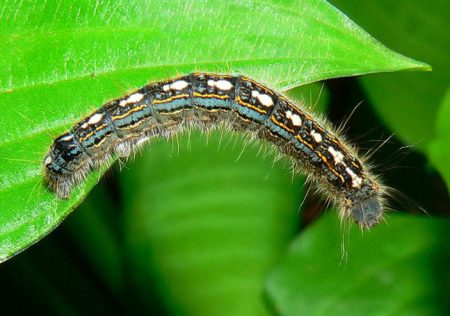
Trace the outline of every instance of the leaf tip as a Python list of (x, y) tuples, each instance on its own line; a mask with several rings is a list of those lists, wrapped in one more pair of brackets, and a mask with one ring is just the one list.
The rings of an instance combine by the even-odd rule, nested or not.
[(402, 70), (411, 71), (421, 71), (430, 72), (433, 70), (432, 69), (431, 65), (427, 64), (427, 63), (416, 60), (411, 58), (405, 57), (406, 60), (405, 61), (404, 66)]

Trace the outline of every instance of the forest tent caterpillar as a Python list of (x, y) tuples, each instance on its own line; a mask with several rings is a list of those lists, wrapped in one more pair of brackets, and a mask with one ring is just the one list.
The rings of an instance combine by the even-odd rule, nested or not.
[(44, 157), (45, 176), (51, 190), (55, 191), (58, 197), (65, 199), (69, 197), (73, 187), (85, 179), (90, 170), (97, 168), (113, 156), (126, 157), (139, 146), (156, 136), (170, 137), (187, 126), (194, 126), (205, 130), (218, 125), (229, 126), (233, 129), (252, 134), (273, 144), (283, 153), (292, 158), (296, 167), (308, 175), (325, 196), (338, 205), (342, 219), (351, 217), (363, 228), (369, 228), (380, 222), (383, 213), (385, 189), (362, 161), (328, 124), (318, 119), (283, 96), (247, 77), (204, 73), (193, 73), (165, 81), (151, 83), (121, 98), (110, 101), (75, 125), (72, 130), (55, 139), (48, 154)]

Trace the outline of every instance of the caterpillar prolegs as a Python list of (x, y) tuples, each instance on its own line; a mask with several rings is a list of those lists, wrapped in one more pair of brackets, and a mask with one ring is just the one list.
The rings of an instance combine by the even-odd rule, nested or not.
[(381, 221), (384, 205), (384, 189), (377, 179), (349, 145), (338, 136), (328, 123), (316, 118), (284, 96), (261, 84), (247, 77), (205, 73), (193, 73), (164, 81), (151, 83), (123, 97), (110, 101), (75, 125), (71, 130), (55, 139), (48, 154), (44, 157), (45, 176), (51, 190), (55, 191), (58, 197), (65, 199), (69, 197), (73, 187), (83, 181), (91, 169), (98, 167), (115, 155), (125, 157), (142, 144), (154, 137), (170, 137), (186, 126), (194, 126), (205, 130), (222, 124), (237, 130), (254, 135), (275, 145), (280, 151), (294, 160), (296, 166), (308, 175), (322, 192), (339, 207), (341, 218), (351, 217), (363, 228), (369, 228)]

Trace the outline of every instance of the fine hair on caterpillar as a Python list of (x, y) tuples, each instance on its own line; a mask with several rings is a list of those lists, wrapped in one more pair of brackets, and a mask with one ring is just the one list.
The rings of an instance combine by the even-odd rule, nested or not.
[(110, 162), (112, 157), (127, 157), (146, 142), (155, 137), (170, 138), (185, 128), (198, 128), (204, 131), (219, 127), (235, 130), (271, 143), (283, 154), (293, 160), (295, 170), (307, 175), (310, 180), (323, 195), (338, 206), (342, 218), (351, 218), (363, 228), (369, 228), (380, 222), (385, 208), (384, 196), (386, 190), (377, 177), (372, 174), (368, 165), (330, 124), (277, 92), (247, 77), (207, 73), (192, 73), (171, 79), (151, 83), (122, 97), (110, 101), (80, 121), (68, 132), (56, 138), (44, 160), (44, 174), (49, 187), (60, 198), (69, 198), (73, 187), (83, 181), (91, 170)]

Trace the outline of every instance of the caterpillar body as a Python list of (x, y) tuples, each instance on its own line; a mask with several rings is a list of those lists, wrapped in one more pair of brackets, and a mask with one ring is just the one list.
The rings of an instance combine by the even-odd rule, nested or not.
[(350, 146), (325, 122), (316, 118), (309, 112), (296, 105), (286, 97), (247, 77), (206, 73), (192, 73), (168, 80), (151, 83), (120, 98), (110, 101), (75, 125), (70, 131), (56, 138), (44, 160), (45, 177), (50, 189), (60, 198), (65, 199), (69, 197), (73, 187), (84, 180), (89, 171), (100, 166), (113, 156), (126, 157), (138, 147), (154, 137), (170, 137), (186, 126), (194, 126), (205, 130), (220, 125), (227, 125), (234, 129), (249, 133), (273, 144), (284, 154), (291, 157), (297, 167), (308, 175), (322, 192), (339, 207), (341, 218), (351, 217), (363, 228), (370, 228), (381, 221), (384, 207), (384, 188)]

